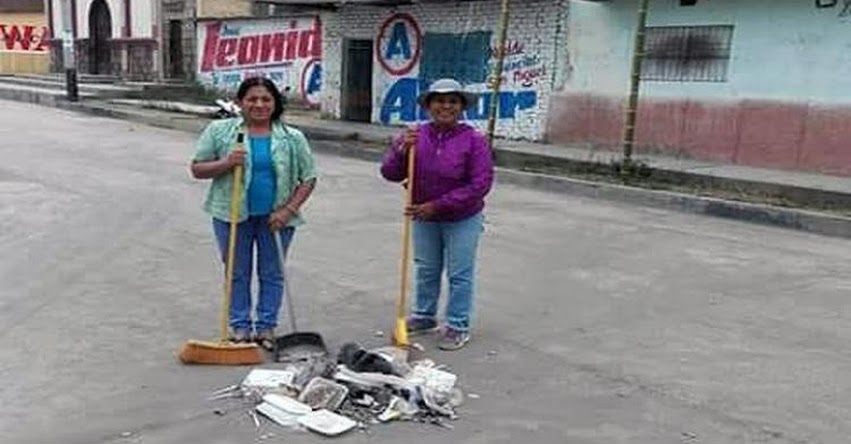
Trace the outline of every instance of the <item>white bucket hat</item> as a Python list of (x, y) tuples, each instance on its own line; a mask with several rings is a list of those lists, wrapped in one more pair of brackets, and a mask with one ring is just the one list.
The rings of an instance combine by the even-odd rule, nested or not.
[(461, 97), (464, 102), (465, 102), (463, 108), (468, 109), (476, 105), (477, 99), (476, 95), (465, 91), (459, 82), (450, 78), (445, 78), (434, 81), (430, 86), (428, 90), (420, 94), (416, 101), (422, 106), (426, 107), (431, 98), (435, 95), (442, 94), (455, 94)]

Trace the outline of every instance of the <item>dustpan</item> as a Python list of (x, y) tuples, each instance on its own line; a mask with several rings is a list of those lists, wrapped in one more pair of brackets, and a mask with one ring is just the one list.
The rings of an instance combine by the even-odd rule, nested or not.
[(290, 333), (276, 338), (273, 351), (275, 362), (289, 362), (308, 361), (328, 356), (328, 351), (324, 340), (320, 334), (315, 332), (300, 332), (297, 328), (293, 300), (285, 270), (286, 258), (281, 238), (280, 230), (274, 236), (277, 248), (281, 272), (284, 278), (285, 292), (284, 296), (287, 303), (287, 310), (290, 329)]

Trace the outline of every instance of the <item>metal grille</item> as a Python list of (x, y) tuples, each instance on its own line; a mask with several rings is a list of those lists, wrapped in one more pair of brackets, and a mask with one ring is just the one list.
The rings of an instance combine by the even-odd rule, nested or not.
[(648, 27), (646, 31), (645, 52), (641, 76), (642, 80), (684, 82), (726, 82), (731, 52), (733, 26), (721, 25), (717, 26)]

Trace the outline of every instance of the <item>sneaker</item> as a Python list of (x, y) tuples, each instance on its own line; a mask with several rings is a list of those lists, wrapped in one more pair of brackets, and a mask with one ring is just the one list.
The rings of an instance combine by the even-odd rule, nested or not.
[(454, 351), (463, 348), (469, 341), (471, 337), (469, 332), (463, 332), (446, 326), (438, 342), (438, 348), (445, 351)]
[(437, 321), (433, 319), (423, 318), (408, 318), (406, 323), (408, 332), (408, 334), (413, 336), (420, 335), (437, 331), (438, 327)]
[(233, 329), (229, 338), (228, 338), (231, 342), (238, 343), (244, 343), (251, 342), (252, 340), (250, 332), (248, 329)]
[(275, 346), (275, 334), (273, 329), (266, 329), (258, 331), (254, 339), (257, 344), (264, 348), (268, 350), (273, 350)]

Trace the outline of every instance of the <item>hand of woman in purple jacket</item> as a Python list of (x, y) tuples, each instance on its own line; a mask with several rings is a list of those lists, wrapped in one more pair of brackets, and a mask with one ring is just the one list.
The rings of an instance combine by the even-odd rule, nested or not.
[(405, 216), (411, 216), (419, 220), (428, 220), (433, 218), (437, 213), (437, 209), (434, 203), (430, 202), (422, 204), (413, 205), (406, 207), (405, 212)]
[(410, 127), (404, 132), (403, 138), (403, 143), (399, 145), (399, 150), (406, 153), (409, 148), (417, 144), (419, 128), (418, 124), (414, 126)]

